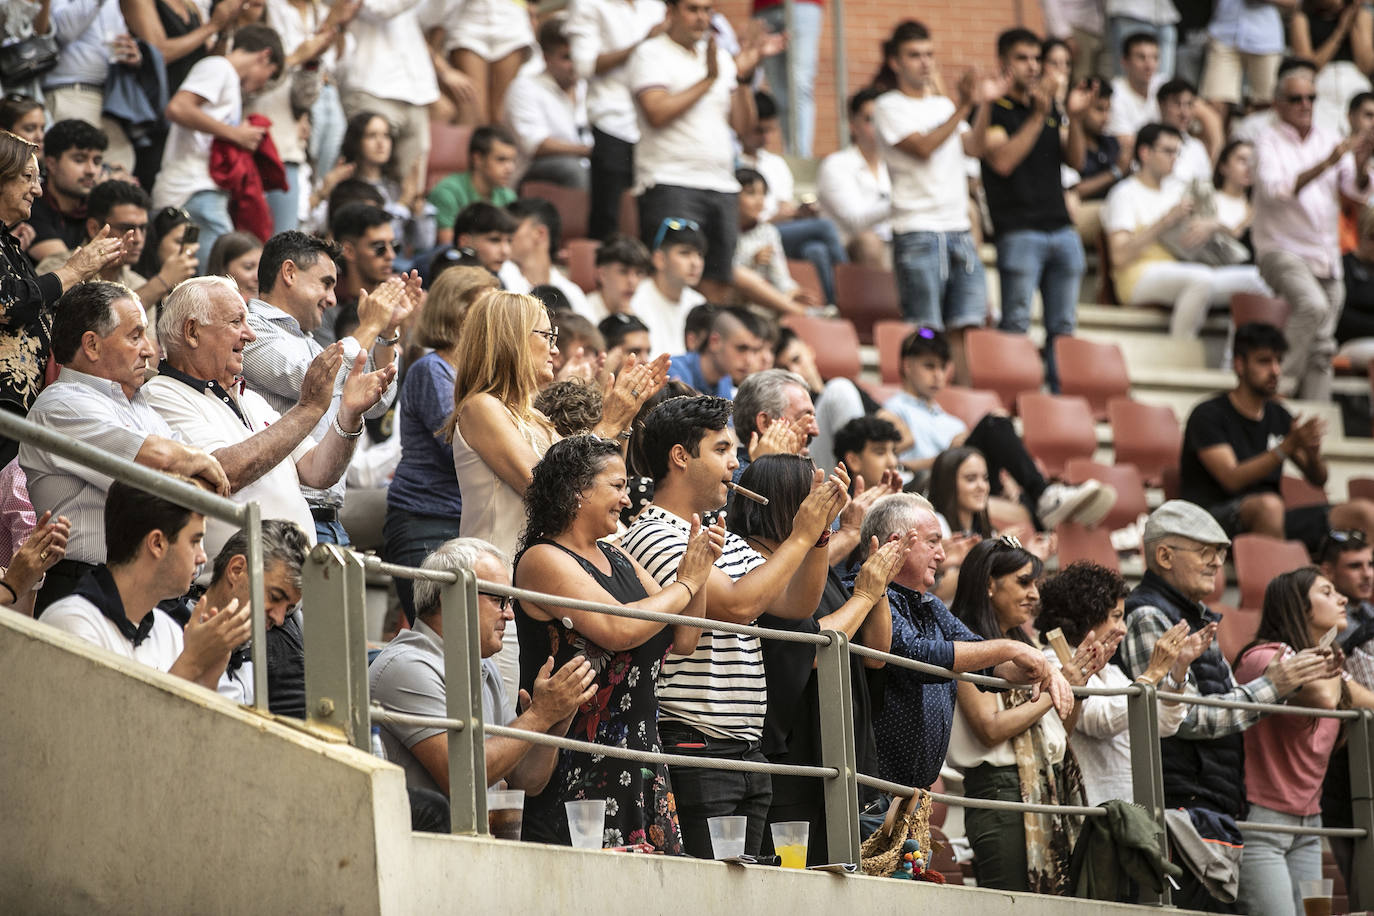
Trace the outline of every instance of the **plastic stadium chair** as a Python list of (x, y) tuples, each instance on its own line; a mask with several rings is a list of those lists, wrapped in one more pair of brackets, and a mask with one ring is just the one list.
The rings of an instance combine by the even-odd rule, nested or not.
[(787, 268), (793, 280), (804, 290), (813, 295), (818, 302), (825, 304), (825, 297), (818, 273), (812, 261), (801, 259), (787, 259)]
[(1252, 293), (1236, 293), (1231, 296), (1230, 305), (1232, 324), (1237, 327), (1247, 323), (1258, 322), (1270, 324), (1280, 329), (1284, 328), (1291, 312), (1291, 305), (1284, 300)]
[(862, 367), (858, 337), (852, 323), (844, 319), (833, 319), (801, 315), (788, 315), (782, 323), (796, 332), (801, 339), (811, 346), (815, 353), (817, 368), (824, 380), (841, 377), (855, 380), (859, 375)]
[(1374, 478), (1363, 477), (1349, 478), (1348, 485), (1348, 495), (1349, 499), (1363, 499), (1374, 500)]
[(594, 239), (570, 239), (566, 244), (569, 278), (585, 292), (589, 294), (596, 289), (596, 269), (595, 260), (600, 243)]
[(898, 320), (901, 316), (895, 278), (891, 271), (849, 263), (835, 264), (836, 303), (842, 316), (853, 322), (861, 342), (870, 344), (873, 339), (873, 327), (878, 320)]
[(1112, 431), (1116, 463), (1129, 463), (1135, 465), (1145, 482), (1158, 485), (1166, 468), (1178, 468), (1182, 441), (1182, 432), (1177, 418), (1172, 409), (1166, 405), (1145, 404), (1128, 398), (1115, 398), (1108, 402), (1107, 413)]
[(527, 181), (521, 187), (521, 197), (543, 199), (552, 204), (557, 210), (561, 219), (561, 240), (566, 240), (587, 238), (590, 207), (590, 194), (585, 190), (570, 188), (544, 181)]
[(1025, 335), (989, 329), (971, 329), (966, 333), (965, 342), (971, 387), (995, 391), (1007, 411), (1015, 411), (1017, 396), (1023, 392), (1037, 392), (1043, 387), (1044, 371), (1041, 357), (1034, 343)]
[(1114, 397), (1129, 396), (1131, 386), (1124, 357), (1119, 346), (1114, 343), (1105, 343), (1067, 336), (1059, 336), (1054, 340), (1055, 355), (1059, 374), (1061, 394), (1078, 395), (1087, 399), (1096, 419), (1105, 420), (1107, 416), (1107, 402)]
[(1208, 605), (1223, 615), (1218, 628), (1217, 638), (1221, 652), (1228, 662), (1233, 664), (1239, 652), (1254, 639), (1259, 627), (1261, 616), (1259, 609), (1243, 608), (1234, 608), (1223, 605)]
[(995, 392), (948, 385), (936, 394), (935, 402), (948, 413), (961, 419), (971, 430), (986, 414), (1003, 409), (1002, 402)]
[(623, 234), (636, 238), (640, 237), (637, 198), (632, 190), (627, 190), (622, 193), (619, 206), (618, 231)]
[(1064, 467), (1064, 478), (1068, 483), (1078, 484), (1090, 479), (1109, 484), (1117, 491), (1117, 501), (1098, 527), (1110, 532), (1130, 525), (1149, 510), (1143, 481), (1138, 470), (1132, 464), (1103, 465), (1089, 459), (1076, 458), (1068, 460)]
[(917, 329), (916, 325), (901, 320), (882, 320), (874, 323), (872, 331), (874, 345), (877, 350), (880, 378), (884, 384), (902, 384), (900, 353), (902, 343), (908, 335)]
[(1090, 561), (1119, 572), (1120, 568), (1118, 555), (1112, 545), (1108, 528), (1104, 526), (1089, 528), (1077, 523), (1065, 522), (1057, 526), (1059, 568), (1062, 569), (1069, 564), (1078, 561)]
[(465, 171), (468, 167), (468, 148), (473, 130), (473, 126), (453, 125), (440, 122), (430, 121), (430, 148), (427, 165), (426, 189), (430, 190), (441, 180), (449, 175)]
[(1019, 413), (1023, 426), (1023, 441), (1030, 454), (1043, 464), (1050, 477), (1062, 476), (1066, 460), (1077, 457), (1090, 458), (1097, 447), (1095, 427), (1091, 411), (1086, 400), (1080, 397), (1024, 392), (1018, 398)]
[(1285, 508), (1289, 509), (1313, 506), (1325, 505), (1330, 502), (1323, 488), (1315, 486), (1304, 479), (1293, 475), (1285, 474), (1281, 477), (1280, 486), (1280, 492)]
[(1311, 564), (1311, 560), (1305, 546), (1300, 541), (1275, 539), (1262, 534), (1240, 534), (1235, 537), (1232, 548), (1236, 573), (1240, 591), (1240, 607), (1257, 610), (1262, 607), (1264, 591), (1274, 576)]

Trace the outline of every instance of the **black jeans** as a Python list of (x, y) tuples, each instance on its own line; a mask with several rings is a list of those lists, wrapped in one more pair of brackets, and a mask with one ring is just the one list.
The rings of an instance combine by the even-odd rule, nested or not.
[(589, 234), (593, 239), (602, 240), (619, 229), (619, 212), (621, 196), (634, 185), (634, 144), (592, 127), (593, 146), (590, 158), (590, 195)]
[[(968, 808), (965, 812), (966, 833), (974, 854), (973, 864), (979, 887), (1013, 891), (1029, 891), (1024, 819), (1021, 812)], [(964, 781), (966, 797), (1018, 802), (1022, 800), (1017, 766), (995, 766), (984, 764), (968, 771)]]
[(1047, 481), (1040, 472), (1008, 417), (987, 414), (975, 425), (966, 438), (965, 445), (980, 449), (986, 461), (992, 495), (1001, 495), (1000, 473), (1004, 468), (1023, 490), (1024, 501), (1031, 513), (1035, 514), (1038, 501), (1047, 486)]
[[(669, 774), (674, 794), (686, 853), (697, 858), (714, 858), (707, 822), (709, 817), (743, 815), (748, 818), (745, 852), (750, 855), (759, 854), (772, 797), (771, 780), (769, 774), (677, 766), (671, 766)], [(767, 762), (758, 742), (727, 740), (710, 737), (688, 726), (674, 722), (660, 722), (659, 731), (664, 753)]]

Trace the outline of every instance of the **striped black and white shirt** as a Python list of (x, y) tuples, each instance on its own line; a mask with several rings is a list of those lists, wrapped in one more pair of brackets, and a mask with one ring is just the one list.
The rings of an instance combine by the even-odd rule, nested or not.
[[(687, 656), (669, 655), (662, 667), (658, 683), (660, 721), (680, 722), (712, 737), (730, 740), (759, 741), (767, 705), (767, 692), (761, 640), (757, 637), (703, 630), (695, 651)], [(621, 539), (620, 545), (663, 586), (673, 581), (688, 543), (691, 523), (655, 505), (648, 505)], [(765, 562), (765, 558), (735, 534), (727, 532), (723, 555), (714, 565), (735, 581)]]

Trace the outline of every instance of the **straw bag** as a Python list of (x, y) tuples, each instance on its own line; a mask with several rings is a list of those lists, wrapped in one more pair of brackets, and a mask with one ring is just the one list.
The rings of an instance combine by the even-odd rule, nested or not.
[(884, 877), (893, 875), (901, 866), (904, 844), (908, 838), (918, 842), (925, 863), (931, 862), (930, 815), (933, 801), (928, 793), (918, 792), (914, 796), (894, 798), (882, 825), (861, 844), (861, 869), (864, 874)]

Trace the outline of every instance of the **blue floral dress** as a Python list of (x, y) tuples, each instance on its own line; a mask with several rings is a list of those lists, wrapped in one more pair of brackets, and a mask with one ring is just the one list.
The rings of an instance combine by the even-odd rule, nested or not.
[[(667, 627), (636, 648), (611, 653), (557, 620), (535, 620), (516, 602), (515, 621), (520, 644), (521, 687), (530, 693), (537, 673), (550, 656), (555, 657), (555, 670), (577, 655), (585, 656), (597, 672), (597, 693), (575, 713), (567, 737), (623, 748), (657, 752), (661, 750), (657, 726), (658, 707), (656, 685), (659, 671), (673, 638)], [(669, 854), (682, 854), (681, 835), (667, 767), (562, 749), (553, 775), (543, 792), (526, 800), (522, 836), (523, 840), (570, 845), (564, 802), (582, 799), (607, 799), (603, 847), (647, 843)], [(630, 561), (616, 547), (598, 544), (612, 567), (609, 577), (584, 558), (551, 541), (541, 540), (573, 556), (592, 578), (619, 602), (629, 603), (648, 596)]]

